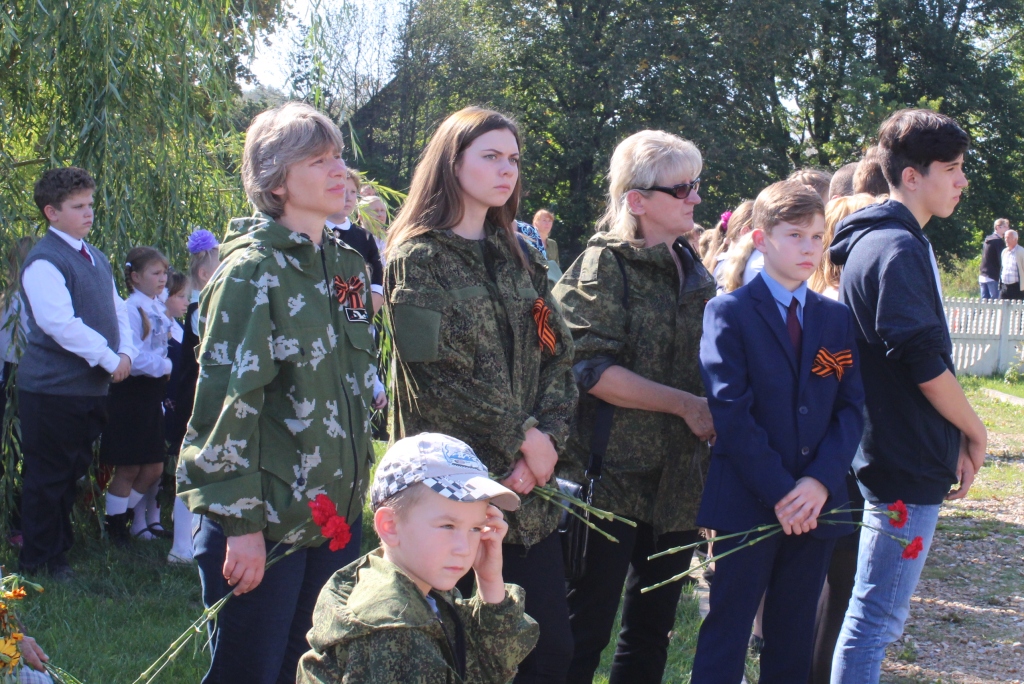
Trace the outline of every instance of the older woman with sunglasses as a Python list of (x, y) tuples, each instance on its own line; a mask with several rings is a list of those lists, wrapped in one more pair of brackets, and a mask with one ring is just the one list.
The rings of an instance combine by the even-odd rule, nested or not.
[(573, 462), (580, 482), (595, 465), (590, 456), (606, 447), (600, 479), (593, 484), (593, 504), (637, 522), (635, 528), (619, 522), (595, 521), (620, 543), (591, 533), (583, 577), (569, 582), (569, 603), (575, 650), (568, 682), (591, 682), (602, 651), (609, 640), (625, 582), (621, 628), (609, 682), (661, 683), (682, 583), (677, 582), (643, 595), (640, 591), (688, 568), (692, 551), (648, 561), (648, 555), (699, 540), (695, 524), (714, 429), (697, 366), (705, 302), (715, 295), (715, 283), (686, 238), (694, 226), (693, 210), (699, 203), (701, 156), (694, 144), (662, 131), (644, 131), (627, 138), (615, 150), (610, 164), (608, 207), (585, 251), (571, 266), (553, 290), (576, 344), (574, 372), (581, 392), (575, 430), (570, 437), (565, 460)]

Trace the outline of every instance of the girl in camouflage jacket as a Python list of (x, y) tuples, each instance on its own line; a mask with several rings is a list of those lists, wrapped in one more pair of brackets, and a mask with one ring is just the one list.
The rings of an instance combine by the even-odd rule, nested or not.
[(569, 682), (590, 682), (611, 632), (625, 581), (627, 594), (610, 682), (661, 683), (681, 585), (677, 582), (643, 595), (639, 590), (673, 576), (690, 566), (690, 554), (680, 553), (648, 562), (654, 552), (699, 540), (695, 520), (709, 458), (707, 441), (714, 433), (699, 371), (699, 348), (705, 303), (715, 294), (714, 282), (685, 237), (693, 228), (693, 209), (700, 201), (698, 190), (701, 155), (693, 144), (661, 131), (643, 131), (623, 140), (612, 156), (608, 209), (599, 231), (553, 289), (577, 346), (574, 370), (582, 393), (576, 423), (567, 448), (573, 463), (571, 478), (581, 482), (589, 460), (593, 435), (609, 418), (599, 404), (614, 406), (601, 480), (594, 486), (594, 504), (637, 522), (636, 529), (619, 522), (595, 521), (620, 541), (614, 545), (598, 535), (590, 535), (585, 575), (568, 586), (575, 647)]
[[(433, 136), (413, 177), (409, 198), (389, 231), (385, 282), (387, 306), (396, 345), (396, 362), (391, 377), (393, 393), (392, 435), (396, 438), (425, 431), (446, 433), (469, 444), (494, 476), (523, 497), (522, 508), (509, 516), (510, 529), (504, 552), (505, 579), (526, 589), (526, 612), (541, 625), (537, 649), (522, 663), (516, 682), (564, 681), (571, 650), (556, 507), (529, 495), (534, 486), (551, 480), (578, 397), (571, 370), (572, 341), (551, 296), (542, 256), (516, 237), (514, 220), (520, 196), (518, 131), (512, 121), (495, 112), (469, 107), (449, 117)], [(468, 596), (471, 586), (459, 588)]]
[[(232, 590), (238, 596), (221, 611), (212, 636), (213, 658), (205, 683), (294, 681), (298, 658), (304, 651), (316, 597), (333, 572), (360, 556), (360, 516), (373, 453), (368, 431), (375, 356), (365, 303), (367, 277), (362, 257), (325, 230), (325, 218), (345, 204), (341, 132), (311, 107), (293, 103), (257, 116), (247, 133), (242, 175), (249, 198), (262, 213), (232, 223), (220, 248), (221, 264), (203, 291), (200, 304), (199, 378), (194, 409), (177, 468), (178, 493), (193, 512), (200, 514), (194, 545), (207, 607)], [(289, 532), (311, 517), (308, 504), (320, 493), (330, 497), (351, 527), (351, 541), (340, 551), (331, 551), (309, 526)], [(293, 544), (302, 541), (303, 547), (263, 573), (267, 552), (278, 542)]]

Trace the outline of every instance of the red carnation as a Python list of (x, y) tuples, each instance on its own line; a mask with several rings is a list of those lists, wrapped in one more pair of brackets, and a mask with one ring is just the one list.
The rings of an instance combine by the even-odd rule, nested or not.
[(332, 552), (345, 548), (352, 538), (350, 527), (343, 516), (335, 516), (328, 521), (327, 525), (322, 528), (322, 535), (331, 540), (329, 547)]
[(923, 550), (923, 538), (919, 536), (914, 538), (911, 542), (905, 543), (902, 557), (905, 559), (916, 559), (921, 551)]
[(312, 511), (312, 518), (314, 523), (318, 526), (322, 528), (333, 518), (338, 516), (336, 505), (331, 501), (329, 497), (323, 494), (318, 494), (313, 501), (307, 503)]
[(894, 503), (889, 505), (888, 508), (889, 513), (887, 513), (890, 525), (896, 528), (902, 528), (906, 523), (908, 519), (908, 511), (906, 505), (900, 500), (898, 500)]

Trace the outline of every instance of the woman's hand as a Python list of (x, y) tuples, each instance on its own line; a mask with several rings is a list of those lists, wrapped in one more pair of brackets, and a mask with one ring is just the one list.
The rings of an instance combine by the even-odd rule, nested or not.
[(520, 450), (526, 463), (529, 467), (539, 485), (545, 485), (552, 476), (558, 460), (558, 456), (550, 437), (536, 428), (532, 428), (526, 432), (526, 438)]
[(715, 432), (713, 421), (706, 398), (697, 396), (681, 391), (681, 400), (676, 414), (684, 420), (694, 435), (700, 440), (714, 442)]
[(505, 592), (502, 571), (502, 542), (508, 530), (508, 525), (499, 509), (492, 505), (488, 505), (485, 526), (480, 536), (480, 541), (476, 558), (473, 567), (476, 576), (478, 593), (484, 602), (492, 604), (499, 603), (504, 600)]
[(537, 484), (536, 478), (524, 459), (519, 459), (516, 463), (511, 473), (501, 484), (524, 496), (529, 494)]
[(238, 596), (255, 589), (262, 581), (264, 574), (266, 559), (266, 548), (263, 533), (261, 531), (244, 535), (227, 537), (225, 559), (222, 572), (229, 585), (234, 587), (233, 594)]

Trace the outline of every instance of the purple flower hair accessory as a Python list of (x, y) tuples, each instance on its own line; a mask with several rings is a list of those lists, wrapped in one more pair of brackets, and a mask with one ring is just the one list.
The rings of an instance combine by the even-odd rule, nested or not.
[(210, 231), (203, 229), (197, 229), (191, 233), (188, 239), (187, 246), (188, 251), (192, 254), (196, 254), (202, 252), (218, 247), (219, 243), (216, 238)]
[(728, 227), (728, 223), (732, 215), (732, 211), (727, 211), (721, 214), (720, 218), (722, 225), (721, 229), (723, 233), (727, 231)]

